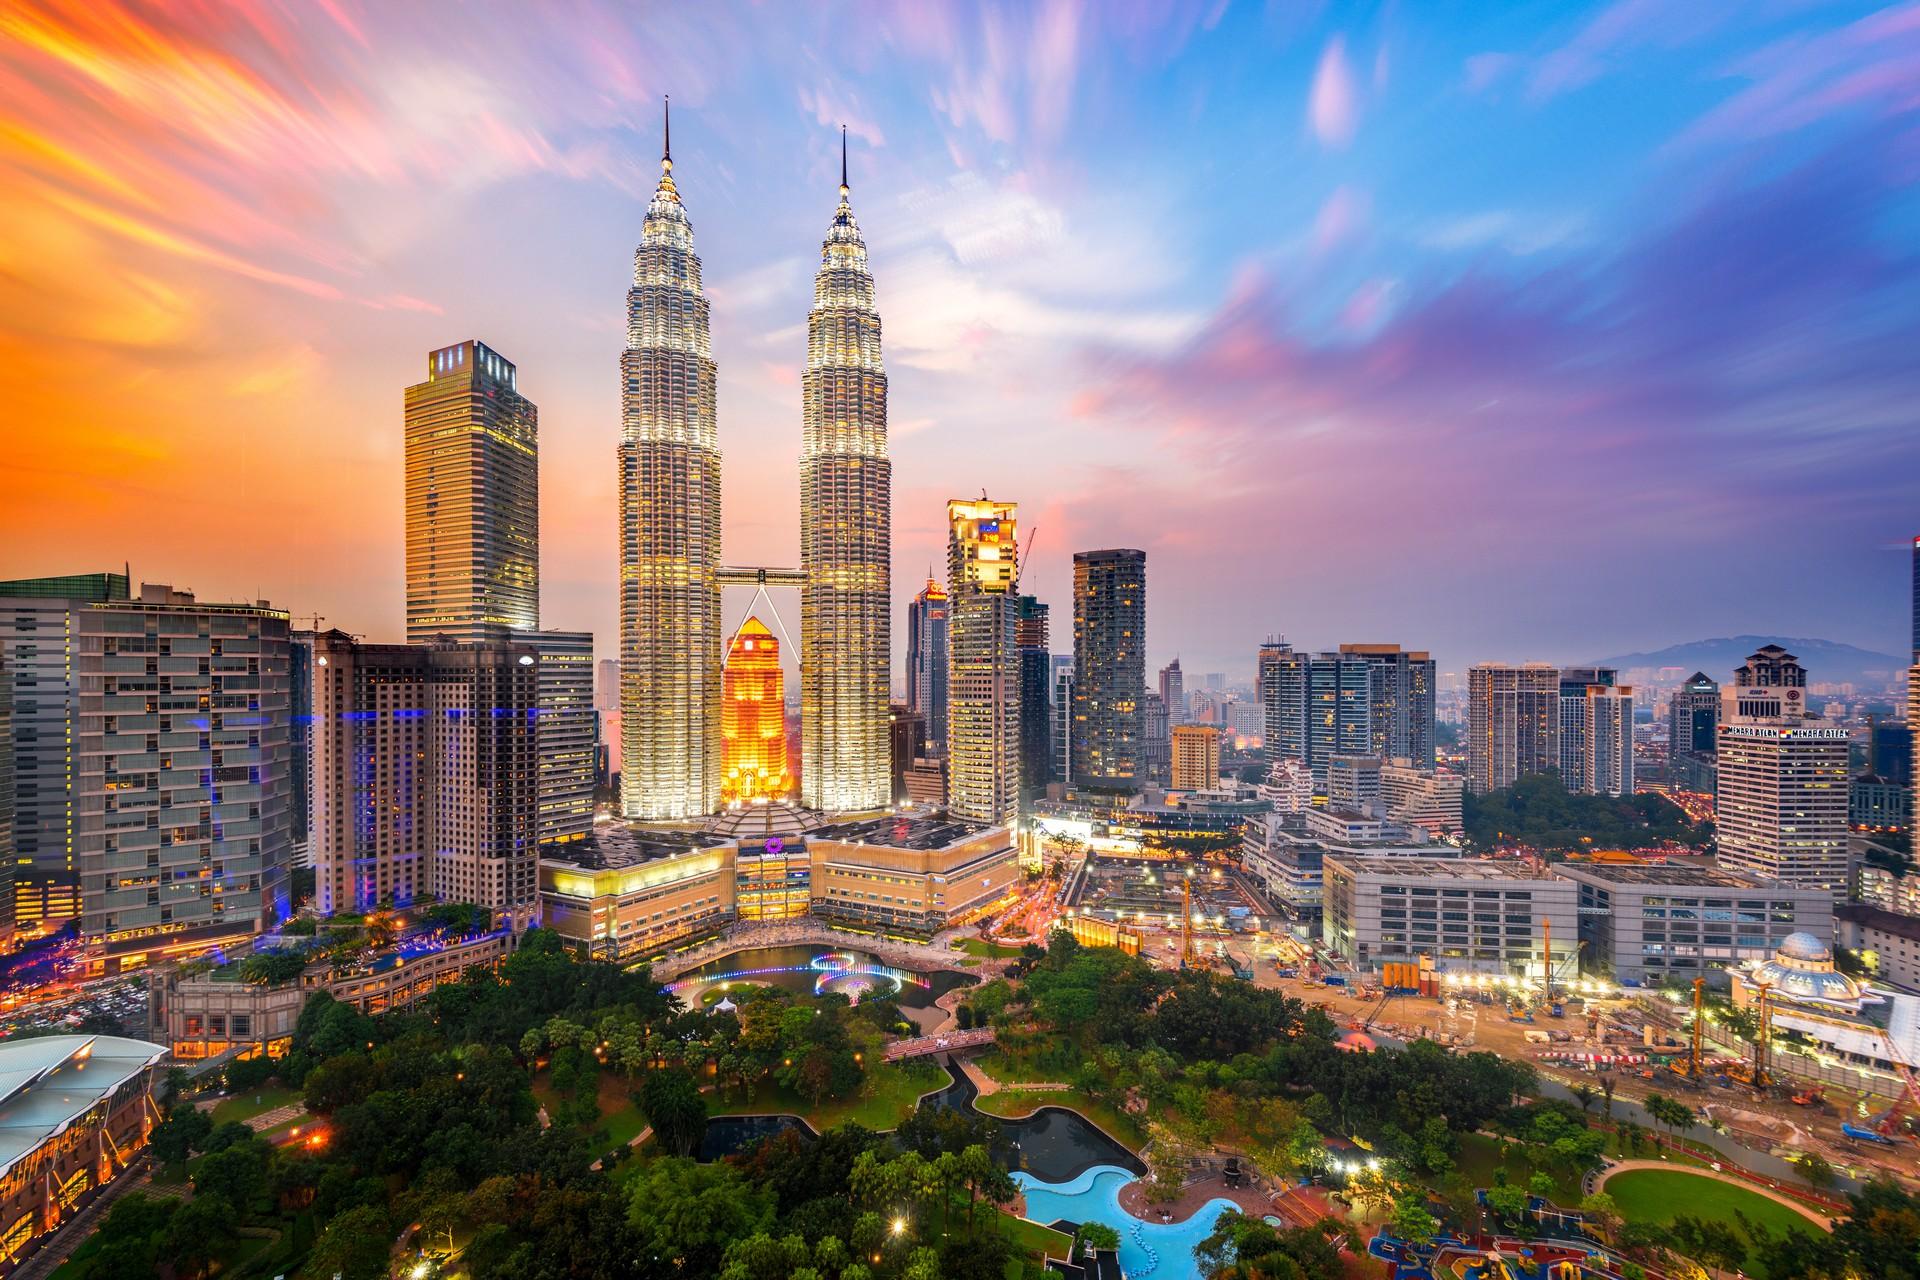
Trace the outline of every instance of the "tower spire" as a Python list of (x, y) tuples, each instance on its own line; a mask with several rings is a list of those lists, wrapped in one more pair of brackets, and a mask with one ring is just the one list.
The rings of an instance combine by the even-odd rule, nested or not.
[(843, 123), (842, 132), (842, 168), (840, 186), (841, 192), (844, 196), (849, 190), (847, 162), (847, 128)]
[(663, 170), (671, 168), (670, 95), (663, 95), (663, 145), (662, 162)]

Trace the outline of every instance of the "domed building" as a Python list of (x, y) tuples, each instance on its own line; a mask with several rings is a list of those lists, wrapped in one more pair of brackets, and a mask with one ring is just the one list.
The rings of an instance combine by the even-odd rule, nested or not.
[(1769, 999), (1777, 1003), (1800, 1004), (1857, 1015), (1864, 1005), (1881, 1001), (1858, 981), (1838, 971), (1831, 947), (1811, 933), (1797, 932), (1786, 937), (1771, 958), (1750, 963), (1746, 968), (1735, 970), (1735, 1003), (1744, 1006), (1740, 987), (1755, 989), (1764, 986), (1771, 992)]

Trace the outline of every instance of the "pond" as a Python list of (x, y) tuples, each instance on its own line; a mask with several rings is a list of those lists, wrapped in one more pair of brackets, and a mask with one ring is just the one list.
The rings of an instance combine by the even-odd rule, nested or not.
[(1193, 1256), (1194, 1247), (1211, 1233), (1220, 1213), (1237, 1208), (1228, 1198), (1211, 1199), (1187, 1220), (1172, 1224), (1140, 1222), (1119, 1206), (1119, 1190), (1135, 1178), (1127, 1169), (1098, 1165), (1067, 1181), (1042, 1181), (1023, 1171), (1013, 1175), (1026, 1195), (1027, 1219), (1044, 1224), (1100, 1222), (1120, 1232), (1119, 1264), (1128, 1277), (1154, 1276), (1157, 1280), (1186, 1280), (1199, 1274)]
[(701, 1007), (709, 993), (738, 984), (761, 984), (807, 994), (842, 994), (855, 1004), (865, 998), (891, 998), (904, 1007), (928, 1007), (942, 994), (975, 981), (968, 975), (951, 971), (919, 972), (888, 965), (879, 957), (868, 952), (814, 945), (752, 948), (721, 956), (683, 975), (667, 987), (692, 1009)]

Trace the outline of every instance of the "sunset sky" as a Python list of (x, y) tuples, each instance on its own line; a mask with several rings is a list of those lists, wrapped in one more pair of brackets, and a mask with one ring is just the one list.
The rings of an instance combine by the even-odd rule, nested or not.
[(1908, 544), (1920, 511), (1920, 8), (1762, 0), (1623, 0), (1610, 4), (841, 4), (62, 3), (0, 2), (0, 577), (118, 567), (218, 598), (260, 598), (379, 640), (401, 636), (401, 394), (433, 348), (476, 337), (512, 359), (541, 416), (543, 623), (615, 637), (615, 450), (625, 291), (645, 200), (658, 174), (660, 95), (673, 95), (675, 168), (712, 295), (730, 563), (797, 563), (800, 373), (811, 278), (835, 200), (840, 123), (850, 128), (852, 198), (872, 252), (891, 379), (895, 585), (902, 604), (944, 553), (944, 500), (981, 492), (1016, 501), (1036, 539), (1026, 587), (1054, 606), (1054, 649), (1071, 650), (1070, 552), (1120, 544), (1149, 552), (1150, 662), (1243, 673), (1268, 632), (1314, 646), (1372, 639), (1434, 649), (1444, 671), (1487, 658), (1574, 660), (1737, 631), (1823, 637), (1903, 652)]

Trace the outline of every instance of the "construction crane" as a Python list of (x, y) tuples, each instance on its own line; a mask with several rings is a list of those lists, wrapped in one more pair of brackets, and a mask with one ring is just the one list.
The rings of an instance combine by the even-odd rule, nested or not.
[(1896, 1129), (1899, 1122), (1909, 1110), (1920, 1109), (1920, 1083), (1898, 1049), (1889, 1031), (1881, 1030), (1880, 1034), (1903, 1085), (1902, 1093), (1889, 1108), (1872, 1121), (1874, 1129), (1883, 1136), (1890, 1136)]
[(1693, 1019), (1691, 1028), (1688, 1077), (1697, 1083), (1701, 1078), (1701, 1056), (1705, 1021), (1704, 1008), (1705, 978), (1697, 976), (1693, 981)]

